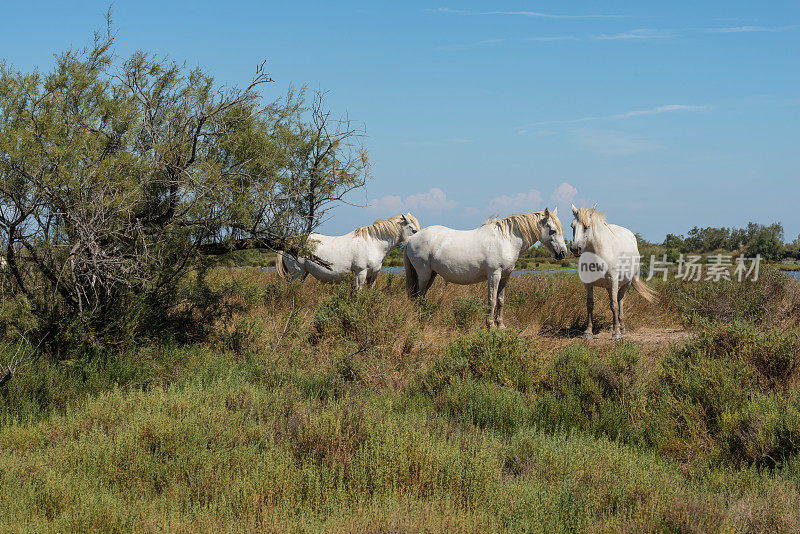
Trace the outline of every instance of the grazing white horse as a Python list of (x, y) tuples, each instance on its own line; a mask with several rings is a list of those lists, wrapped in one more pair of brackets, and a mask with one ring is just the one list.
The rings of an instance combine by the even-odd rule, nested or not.
[(347, 273), (354, 273), (356, 289), (360, 289), (366, 281), (373, 288), (385, 257), (390, 250), (420, 230), (420, 224), (416, 217), (409, 213), (375, 221), (372, 225), (357, 228), (351, 232), (342, 236), (329, 236), (313, 233), (309, 235), (309, 240), (314, 249), (314, 255), (330, 264), (330, 269), (308, 258), (298, 257), (279, 251), (276, 260), (276, 270), (283, 278), (304, 279), (309, 273), (323, 282), (340, 282)]
[(547, 209), (543, 211), (511, 216), (501, 219), (489, 221), (477, 229), (462, 231), (440, 226), (430, 226), (410, 238), (404, 252), (407, 292), (410, 297), (424, 296), (438, 274), (447, 281), (459, 284), (474, 284), (488, 279), (488, 304), (487, 327), (497, 326), (504, 329), (503, 316), (504, 294), (505, 288), (520, 254), (540, 240), (559, 260), (566, 256), (567, 249), (563, 239), (563, 229), (556, 210), (552, 212)]
[[(593, 286), (605, 287), (608, 291), (613, 320), (612, 340), (620, 340), (625, 330), (623, 319), (623, 300), (629, 287), (633, 286), (648, 302), (655, 302), (655, 292), (642, 281), (639, 274), (640, 268), (640, 257), (636, 237), (629, 229), (620, 226), (607, 223), (604, 213), (595, 211), (596, 204), (590, 209), (572, 207), (574, 218), (571, 224), (573, 231), (572, 253), (577, 257), (587, 252), (597, 256), (584, 256), (579, 264), (579, 269), (585, 269), (598, 274), (588, 276), (584, 273), (581, 277), (585, 284), (588, 322), (583, 337), (591, 340), (593, 336), (593, 325), (592, 316), (594, 303), (593, 294)], [(594, 262), (596, 268), (584, 267)]]

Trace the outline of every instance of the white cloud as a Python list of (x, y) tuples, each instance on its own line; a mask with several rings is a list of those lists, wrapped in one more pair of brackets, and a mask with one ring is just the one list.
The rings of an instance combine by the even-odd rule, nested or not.
[(558, 204), (572, 204), (578, 192), (577, 188), (566, 182), (564, 182), (556, 188), (552, 196), (553, 201)]
[(503, 42), (503, 39), (490, 39), (466, 44), (454, 45), (445, 45), (437, 47), (438, 50), (447, 51), (460, 51), (492, 44), (498, 44)]
[(434, 210), (443, 211), (453, 209), (458, 205), (456, 201), (449, 200), (443, 190), (439, 188), (432, 188), (427, 192), (410, 195), (403, 199), (402, 197), (394, 195), (388, 195), (374, 200), (369, 203), (369, 207), (372, 211), (384, 214), (397, 214), (402, 212), (426, 210), (429, 211)]
[(537, 189), (532, 189), (526, 193), (519, 193), (513, 197), (505, 195), (491, 199), (488, 205), (489, 211), (495, 214), (508, 214), (512, 212), (528, 212), (533, 211), (541, 205), (542, 201), (542, 195)]
[(604, 18), (620, 18), (620, 15), (594, 14), (568, 15), (560, 15), (529, 11), (482, 11), (460, 10), (443, 7), (432, 10), (436, 12), (463, 15), (469, 15), (488, 16), (493, 15), (534, 17), (556, 19), (581, 19)]
[(788, 31), (797, 28), (797, 26), (771, 27), (753, 26), (740, 26), (738, 27), (716, 28), (705, 30), (712, 33), (739, 33), (762, 32), (779, 32)]
[(675, 104), (671, 105), (666, 105), (644, 110), (635, 110), (619, 114), (613, 115), (607, 118), (618, 119), (644, 115), (652, 115), (665, 113), (675, 111), (695, 111), (708, 109), (708, 106), (688, 105), (682, 105)]
[(602, 120), (617, 120), (640, 116), (655, 115), (678, 111), (701, 111), (710, 109), (710, 106), (698, 105), (694, 105), (670, 104), (642, 110), (635, 110), (611, 115), (582, 117), (573, 119), (534, 122), (520, 127), (522, 129), (539, 126), (565, 124), (571, 124)]
[(371, 201), (370, 200), (368, 207), (373, 211), (377, 211), (393, 213), (395, 214), (404, 211), (405, 206), (403, 200), (400, 196), (391, 195), (387, 195)]
[(604, 156), (627, 156), (643, 152), (661, 149), (664, 148), (657, 143), (634, 136), (623, 132), (607, 130), (582, 129), (572, 132), (573, 139), (578, 146), (592, 153)]
[(590, 35), (588, 38), (598, 40), (630, 40), (653, 39), (663, 39), (675, 37), (675, 32), (671, 30), (649, 29), (635, 29), (616, 34), (610, 34)]
[(526, 41), (549, 42), (554, 41), (575, 40), (579, 39), (575, 36), (571, 35), (566, 35), (562, 36), (547, 36), (527, 37), (522, 39)]

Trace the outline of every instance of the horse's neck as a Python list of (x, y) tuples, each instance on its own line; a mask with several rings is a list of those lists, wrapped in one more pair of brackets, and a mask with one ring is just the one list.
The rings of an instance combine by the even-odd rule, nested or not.
[(400, 239), (390, 235), (385, 235), (381, 236), (371, 236), (366, 239), (372, 241), (373, 245), (381, 252), (382, 252), (384, 256), (399, 243)]
[(538, 242), (539, 240), (534, 238), (534, 240), (530, 243), (526, 240), (517, 232), (512, 232), (509, 237), (515, 249), (518, 257), (526, 250)]
[(594, 229), (592, 233), (592, 239), (587, 249), (588, 251), (596, 254), (602, 256), (607, 252), (611, 244), (610, 241), (614, 237), (605, 221), (597, 224), (597, 228)]
[[(511, 233), (514, 235), (515, 239), (519, 241), (519, 247), (518, 254), (520, 254), (540, 241), (540, 236), (534, 232), (531, 237), (531, 241), (530, 242), (523, 237), (523, 232), (515, 226)], [(531, 226), (538, 227), (538, 220)]]

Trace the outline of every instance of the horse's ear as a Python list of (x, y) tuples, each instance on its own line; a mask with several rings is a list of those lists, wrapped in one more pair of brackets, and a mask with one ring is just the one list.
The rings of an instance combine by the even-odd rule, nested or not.
[(545, 208), (544, 212), (545, 218), (549, 218), (551, 216), (550, 212), (548, 208)]
[(575, 207), (574, 204), (571, 204), (571, 208), (574, 215), (577, 216), (578, 214), (578, 208)]
[(405, 222), (409, 222), (408, 219), (405, 214), (401, 214), (401, 219)]
[(597, 203), (595, 203), (591, 209), (591, 211), (595, 211), (595, 209), (597, 205)]
[(556, 209), (555, 207), (552, 213), (555, 216), (557, 216), (557, 208), (558, 210), (557, 206)]

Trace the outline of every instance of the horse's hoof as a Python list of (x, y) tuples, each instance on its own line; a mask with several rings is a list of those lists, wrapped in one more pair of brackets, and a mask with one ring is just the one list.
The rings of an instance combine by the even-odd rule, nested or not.
[(613, 334), (611, 339), (614, 341), (620, 340), (622, 339), (622, 335), (620, 333), (617, 333)]
[(585, 332), (582, 337), (584, 338), (582, 339), (593, 339), (593, 334), (588, 332)]
[(505, 329), (507, 328), (505, 324), (501, 322), (499, 322), (496, 324), (497, 328), (501, 329)]
[(626, 333), (626, 329), (627, 328), (623, 327), (620, 330), (621, 335)]

